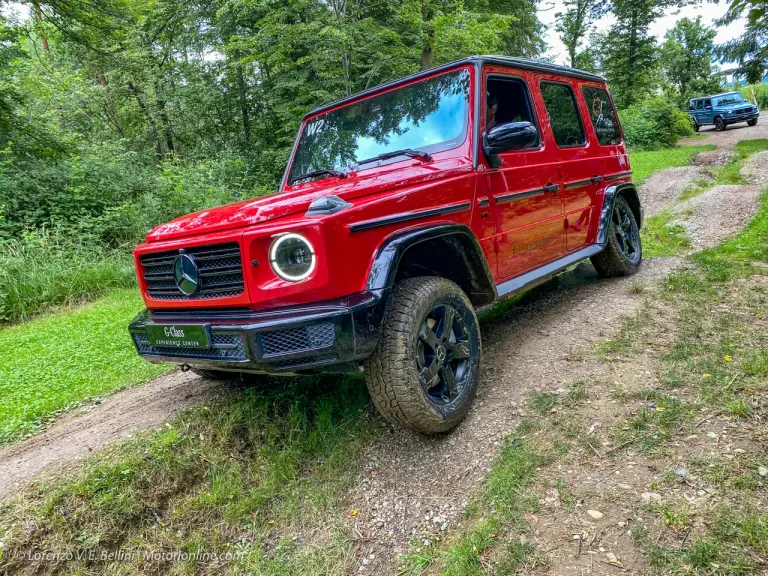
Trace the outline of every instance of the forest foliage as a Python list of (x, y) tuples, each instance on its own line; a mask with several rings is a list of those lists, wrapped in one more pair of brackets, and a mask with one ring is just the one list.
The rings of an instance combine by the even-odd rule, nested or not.
[[(26, 17), (14, 18), (11, 1), (0, 0), (0, 267), (6, 280), (37, 250), (65, 262), (70, 254), (81, 253), (96, 263), (92, 251), (101, 249), (112, 270), (110, 250), (126, 254), (154, 225), (191, 211), (275, 192), (302, 116), (313, 107), (439, 64), (481, 52), (538, 58), (546, 49), (537, 0), (164, 0), (20, 1)], [(698, 20), (681, 19), (660, 47), (648, 28), (661, 14), (684, 0), (567, 0), (556, 26), (574, 65), (607, 75), (631, 147), (651, 148), (673, 144), (686, 130), (682, 106), (693, 93), (719, 87), (712, 63), (718, 56), (713, 30)], [(609, 11), (617, 21), (611, 34), (595, 34), (594, 23)], [(0, 305), (12, 290), (0, 279)], [(758, 57), (758, 52), (742, 45), (743, 59)], [(758, 31), (765, 17), (749, 22)]]

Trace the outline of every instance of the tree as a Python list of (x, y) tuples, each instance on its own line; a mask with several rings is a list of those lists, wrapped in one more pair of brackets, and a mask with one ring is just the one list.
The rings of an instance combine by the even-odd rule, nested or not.
[(565, 12), (560, 12), (556, 14), (557, 23), (555, 29), (558, 33), (568, 52), (570, 66), (576, 68), (588, 68), (593, 65), (593, 57), (585, 51), (581, 51), (582, 41), (593, 28), (593, 23), (606, 13), (606, 5), (598, 0), (566, 0), (564, 4), (566, 8)]
[(616, 105), (620, 108), (625, 108), (643, 99), (652, 92), (655, 81), (654, 75), (657, 64), (657, 47), (655, 38), (649, 32), (650, 24), (662, 14), (664, 8), (670, 5), (670, 0), (612, 0), (611, 9), (616, 19), (616, 23), (612, 29), (596, 37), (598, 57), (601, 69), (608, 79)]
[(742, 35), (735, 39), (717, 47), (716, 52), (721, 62), (738, 62), (741, 72), (745, 74), (749, 83), (761, 82), (768, 68), (768, 0), (733, 0), (730, 5), (727, 14), (715, 24), (722, 25), (727, 25), (741, 17), (746, 13), (747, 17), (747, 24)]
[(699, 16), (694, 19), (682, 18), (665, 35), (666, 40), (661, 47), (659, 64), (667, 82), (675, 88), (677, 102), (683, 107), (690, 97), (700, 94), (716, 92), (720, 83), (718, 78), (712, 76), (712, 63), (715, 51), (714, 42), (716, 30), (703, 25)]

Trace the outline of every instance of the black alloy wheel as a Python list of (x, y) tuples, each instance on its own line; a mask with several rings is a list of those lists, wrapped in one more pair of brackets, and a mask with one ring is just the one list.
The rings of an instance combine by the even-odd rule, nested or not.
[(620, 249), (629, 264), (635, 266), (639, 264), (641, 259), (640, 242), (639, 231), (633, 217), (631, 217), (630, 210), (626, 203), (621, 202), (617, 202), (614, 206), (612, 217), (613, 223), (612, 229), (616, 237)]
[(726, 126), (726, 125), (723, 119), (719, 117), (715, 118), (715, 127), (717, 131), (721, 131), (725, 130)]
[(448, 404), (457, 398), (466, 385), (469, 373), (470, 353), (469, 337), (463, 320), (457, 310), (448, 304), (442, 304), (433, 308), (422, 322), (418, 337), (417, 350), (417, 364), (421, 387), (431, 402), (440, 405)]

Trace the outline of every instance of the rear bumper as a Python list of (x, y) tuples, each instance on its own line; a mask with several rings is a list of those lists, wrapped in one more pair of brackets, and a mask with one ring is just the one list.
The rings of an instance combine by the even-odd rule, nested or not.
[[(246, 310), (217, 310), (141, 311), (129, 325), (129, 331), (138, 353), (151, 363), (173, 363), (207, 369), (283, 374), (354, 369), (358, 363), (372, 353), (377, 341), (387, 299), (388, 290), (362, 292), (336, 300), (259, 312)], [(207, 349), (152, 347), (147, 339), (146, 328), (150, 323), (176, 326), (204, 324), (210, 328), (211, 347)]]

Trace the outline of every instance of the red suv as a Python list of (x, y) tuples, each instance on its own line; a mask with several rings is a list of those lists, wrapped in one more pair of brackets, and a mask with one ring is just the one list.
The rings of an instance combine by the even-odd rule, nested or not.
[(188, 215), (153, 229), (134, 253), (139, 281), (147, 308), (129, 326), (138, 353), (150, 361), (177, 363), (204, 376), (222, 378), (239, 373), (305, 374), (321, 371), (363, 371), (375, 406), (388, 421), (429, 434), (453, 428), (466, 416), (478, 385), (481, 339), (475, 308), (534, 286), (576, 262), (589, 258), (602, 276), (628, 275), (638, 269), (642, 257), (639, 233), (643, 212), (634, 186), (619, 123), (603, 77), (546, 63), (503, 57), (471, 57), (367, 91), (312, 111), (303, 120), (278, 193)]

